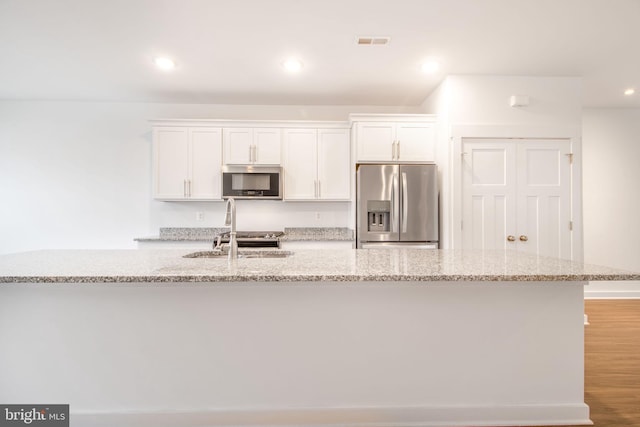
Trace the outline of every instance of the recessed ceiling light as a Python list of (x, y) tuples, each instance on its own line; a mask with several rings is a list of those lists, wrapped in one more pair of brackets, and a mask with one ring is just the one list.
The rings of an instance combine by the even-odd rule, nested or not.
[(428, 60), (424, 62), (423, 63), (421, 67), (422, 72), (426, 74), (433, 74), (437, 73), (440, 69), (440, 64), (438, 61), (432, 60)]
[(302, 69), (303, 65), (301, 61), (297, 59), (293, 58), (290, 58), (283, 62), (282, 65), (285, 70), (293, 73), (298, 72)]
[(629, 88), (624, 91), (624, 95), (629, 96), (634, 94), (635, 93), (635, 89), (631, 88)]
[(168, 71), (175, 69), (176, 65), (175, 61), (169, 58), (165, 57), (155, 57), (154, 60), (155, 65), (159, 68), (163, 70)]

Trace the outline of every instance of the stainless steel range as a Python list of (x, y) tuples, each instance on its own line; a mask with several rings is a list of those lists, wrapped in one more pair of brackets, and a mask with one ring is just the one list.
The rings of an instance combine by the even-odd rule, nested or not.
[[(281, 231), (237, 231), (236, 237), (237, 239), (238, 247), (252, 247), (257, 248), (261, 247), (268, 248), (281, 248), (280, 238), (285, 233)], [(220, 240), (220, 244), (229, 243), (230, 236), (230, 232), (226, 232), (219, 235)]]

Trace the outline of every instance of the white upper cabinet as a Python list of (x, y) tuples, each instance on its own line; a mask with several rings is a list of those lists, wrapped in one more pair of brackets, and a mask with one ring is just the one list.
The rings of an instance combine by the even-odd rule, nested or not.
[(319, 129), (318, 132), (318, 198), (324, 200), (346, 200), (350, 199), (350, 182), (351, 178), (350, 161), (350, 137), (348, 129)]
[(224, 164), (251, 164), (274, 165), (280, 165), (281, 161), (281, 129), (277, 128), (225, 128), (223, 137), (224, 145)]
[(352, 118), (355, 122), (355, 132), (357, 161), (435, 161), (435, 123), (432, 117), (425, 116), (422, 120), (409, 116), (405, 117), (391, 116), (384, 120), (384, 114), (376, 119), (368, 118), (364, 119)]
[(281, 148), (282, 130), (278, 128), (256, 128), (254, 131), (254, 163), (258, 164), (279, 165), (281, 164)]
[(386, 161), (395, 160), (395, 124), (386, 122), (357, 123), (356, 127), (357, 161)]
[(317, 151), (317, 129), (284, 129), (284, 172), (285, 176), (284, 185), (284, 198), (290, 200), (313, 200), (317, 198), (317, 164), (318, 160)]
[(398, 123), (396, 126), (396, 160), (403, 161), (435, 161), (435, 145), (434, 124), (428, 123)]
[(284, 167), (285, 171), (284, 192), (284, 200), (350, 200), (350, 154), (349, 133), (348, 129), (319, 129), (297, 128), (284, 130)]
[(153, 197), (162, 200), (216, 200), (221, 198), (222, 129), (218, 128), (198, 127), (191, 128), (179, 126), (173, 127), (153, 127)]

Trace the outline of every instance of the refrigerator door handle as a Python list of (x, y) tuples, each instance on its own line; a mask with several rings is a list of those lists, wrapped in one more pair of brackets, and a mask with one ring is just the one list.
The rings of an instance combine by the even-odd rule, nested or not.
[(399, 197), (399, 189), (398, 174), (393, 173), (392, 177), (391, 202), (391, 219), (390, 217), (391, 225), (391, 232), (398, 232), (399, 204), (399, 200), (396, 199)]
[(407, 223), (408, 203), (407, 174), (403, 172), (402, 175), (402, 219), (401, 218), (402, 224), (402, 233), (407, 233)]

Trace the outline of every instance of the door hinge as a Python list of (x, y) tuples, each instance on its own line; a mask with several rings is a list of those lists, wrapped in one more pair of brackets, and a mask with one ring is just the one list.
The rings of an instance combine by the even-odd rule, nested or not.
[(573, 153), (569, 153), (565, 155), (568, 156), (570, 164), (573, 164), (573, 159), (574, 155)]
[(573, 231), (573, 221), (569, 221), (569, 230), (572, 231)]

